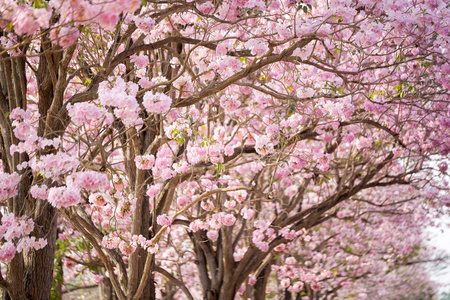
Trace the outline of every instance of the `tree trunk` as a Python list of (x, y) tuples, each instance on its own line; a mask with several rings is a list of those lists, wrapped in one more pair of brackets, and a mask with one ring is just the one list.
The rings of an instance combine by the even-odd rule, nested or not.
[(35, 226), (40, 228), (42, 236), (46, 237), (47, 241), (47, 246), (39, 250), (31, 250), (28, 254), (24, 254), (24, 259), (25, 265), (24, 276), (25, 288), (28, 299), (49, 299), (52, 286), (54, 263), (54, 259), (56, 247), (57, 229), (57, 220), (56, 209), (51, 206), (47, 201), (39, 200), (36, 210)]
[(271, 271), (271, 265), (267, 264), (259, 275), (257, 279), (257, 281), (254, 286), (254, 299), (256, 300), (265, 299), (265, 296), (267, 281)]
[(116, 300), (118, 299), (114, 291), (113, 287), (109, 278), (105, 277), (102, 283), (100, 284), (99, 288), (100, 300)]

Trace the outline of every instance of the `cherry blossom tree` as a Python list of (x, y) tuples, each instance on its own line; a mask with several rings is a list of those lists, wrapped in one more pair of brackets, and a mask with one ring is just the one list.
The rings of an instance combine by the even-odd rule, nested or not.
[(432, 218), (445, 213), (450, 200), (447, 194), (447, 156), (450, 151), (450, 118), (448, 90), (450, 79), (449, 46), (449, 4), (439, 0), (362, 0), (290, 0), (164, 1), (4, 0), (0, 5), (1, 42), (0, 75), (0, 137), (2, 166), (0, 196), (2, 202), (0, 259), (5, 270), (0, 279), (5, 299), (56, 299), (71, 290), (68, 281), (100, 286), (104, 299), (233, 299), (237, 297), (301, 299), (366, 298), (371, 294), (407, 297), (414, 294), (432, 296), (434, 287), (418, 264), (435, 258), (423, 244), (423, 227), (433, 223)]

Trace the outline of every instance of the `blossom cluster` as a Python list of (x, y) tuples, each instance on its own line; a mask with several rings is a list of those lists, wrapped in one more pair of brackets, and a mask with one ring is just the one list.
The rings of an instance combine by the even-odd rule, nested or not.
[(29, 236), (34, 228), (34, 223), (32, 219), (16, 218), (13, 213), (2, 215), (0, 229), (0, 237), (3, 241), (0, 247), (0, 262), (10, 262), (14, 257), (17, 252), (27, 252), (31, 249), (39, 250), (47, 245), (47, 241), (42, 238), (37, 239), (33, 236)]

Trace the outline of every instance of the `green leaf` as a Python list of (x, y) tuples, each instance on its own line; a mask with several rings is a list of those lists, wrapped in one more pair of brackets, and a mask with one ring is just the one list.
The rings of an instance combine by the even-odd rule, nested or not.
[(304, 13), (307, 13), (308, 9), (305, 5), (303, 8)]

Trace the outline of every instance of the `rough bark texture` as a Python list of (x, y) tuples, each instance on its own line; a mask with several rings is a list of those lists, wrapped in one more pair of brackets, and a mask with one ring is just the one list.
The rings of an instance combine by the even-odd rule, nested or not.
[[(16, 254), (8, 269), (6, 279), (9, 283), (9, 289), (3, 293), (3, 299), (22, 299), (45, 300), (49, 299), (52, 287), (57, 223), (56, 209), (51, 206), (48, 202), (31, 198), (29, 191), (34, 179), (29, 168), (17, 172), (23, 177), (18, 186), (18, 195), (8, 201), (8, 208), (16, 217), (27, 216), (32, 218), (35, 225), (32, 234), (36, 239), (43, 238), (47, 239), (47, 246), (40, 250), (32, 250), (27, 253)], [(27, 87), (24, 57), (10, 57), (3, 53), (0, 74), (1, 87), (0, 104), (2, 118), (0, 119), (2, 160), (5, 172), (15, 172), (18, 164), (29, 160), (26, 154), (9, 155), (9, 147), (18, 142), (11, 131), (11, 122), (7, 117), (7, 112), (11, 112), (14, 108), (19, 107), (26, 110), (27, 106), (26, 92)], [(54, 83), (49, 75), (58, 69), (58, 64), (61, 58), (61, 52), (56, 52), (52, 55), (43, 55), (39, 57), (39, 64), (36, 77), (38, 83), (39, 103), (39, 111), (41, 116), (45, 116), (54, 99)], [(41, 118), (39, 124), (38, 135), (42, 136), (46, 130), (49, 131), (45, 118)], [(21, 50), (25, 53), (28, 45), (24, 45)], [(47, 153), (53, 150), (47, 148)], [(53, 131), (53, 135), (59, 135)]]
[(109, 278), (105, 277), (104, 277), (103, 281), (99, 287), (99, 298), (102, 300), (116, 300), (118, 299), (114, 292), (114, 291), (113, 287)]
[(40, 200), (36, 212), (37, 217), (34, 221), (40, 226), (43, 233), (47, 240), (47, 246), (37, 251), (32, 249), (28, 254), (24, 255), (25, 268), (24, 276), (27, 299), (49, 299), (52, 285), (54, 259), (56, 247), (57, 230), (56, 209), (51, 206), (48, 202), (44, 204), (44, 201)]

